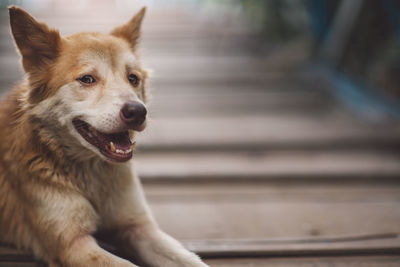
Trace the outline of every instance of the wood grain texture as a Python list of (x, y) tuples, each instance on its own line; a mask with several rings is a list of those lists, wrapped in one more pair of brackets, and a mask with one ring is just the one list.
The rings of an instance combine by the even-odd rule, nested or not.
[(137, 153), (135, 165), (144, 182), (156, 182), (164, 179), (171, 182), (176, 180), (209, 181), (225, 180), (234, 182), (239, 181), (284, 179), (300, 181), (312, 180), (317, 181), (322, 179), (331, 180), (353, 181), (357, 179), (367, 181), (379, 180), (383, 182), (385, 178), (392, 182), (398, 181), (400, 170), (400, 154), (375, 150), (353, 151), (346, 150), (342, 151), (306, 151), (298, 152), (290, 151), (234, 152), (208, 152), (204, 151), (190, 152), (169, 152), (167, 158), (165, 153)]
[(384, 234), (375, 236), (371, 235), (360, 236), (359, 239), (355, 236), (336, 238), (322, 238), (291, 240), (262, 240), (258, 239), (246, 240), (227, 240), (187, 241), (185, 244), (188, 248), (207, 258), (240, 257), (262, 257), (315, 256), (366, 255), (388, 255), (393, 254), (395, 255), (400, 253), (400, 240), (397, 234)]
[(355, 267), (398, 267), (400, 264), (400, 256), (365, 256), (363, 257), (309, 257), (301, 258), (297, 257), (275, 258), (257, 258), (235, 259), (227, 259), (205, 260), (209, 265), (213, 267), (273, 267), (307, 267), (311, 266), (348, 267), (350, 266)]
[(349, 183), (329, 183), (325, 181), (306, 183), (293, 181), (285, 183), (267, 181), (263, 182), (247, 182), (234, 183), (227, 180), (218, 182), (175, 183), (145, 184), (145, 190), (156, 218), (164, 230), (180, 239), (252, 239), (285, 238), (315, 236), (341, 236), (373, 233), (400, 232), (399, 222), (400, 218), (400, 188), (392, 184), (378, 183), (365, 184), (361, 182)]
[[(400, 253), (400, 237), (395, 233), (388, 233), (386, 234), (345, 236), (293, 239), (256, 239), (226, 240), (189, 240), (183, 241), (184, 245), (204, 258), (224, 258), (247, 257), (269, 257), (300, 256), (304, 257), (309, 256), (330, 256), (363, 255), (388, 255)], [(0, 260), (3, 262), (20, 262), (33, 263), (35, 261), (29, 253), (16, 250), (2, 245), (0, 248)], [(37, 262), (38, 266), (43, 263)]]

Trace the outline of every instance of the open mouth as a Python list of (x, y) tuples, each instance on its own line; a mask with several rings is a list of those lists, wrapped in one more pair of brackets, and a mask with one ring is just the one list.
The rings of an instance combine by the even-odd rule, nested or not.
[(111, 160), (119, 162), (123, 162), (127, 161), (132, 158), (133, 153), (132, 151), (135, 145), (136, 144), (131, 142), (128, 131), (121, 132), (109, 134), (100, 132), (93, 127), (87, 123), (79, 119), (74, 119), (72, 122), (75, 128), (82, 137), (88, 142), (94, 146), (106, 157)]

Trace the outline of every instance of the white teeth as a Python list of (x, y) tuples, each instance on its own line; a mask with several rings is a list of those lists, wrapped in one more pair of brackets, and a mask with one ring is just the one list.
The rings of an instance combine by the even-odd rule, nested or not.
[(130, 148), (127, 150), (116, 149), (116, 148), (113, 142), (110, 142), (110, 148), (112, 152), (120, 154), (130, 154), (128, 153), (132, 152), (132, 148)]
[(124, 150), (116, 149), (116, 151), (115, 152), (119, 154), (127, 154), (133, 151), (131, 150), (133, 149)]
[(115, 153), (122, 154), (127, 154), (131, 153), (135, 144), (132, 144), (130, 148), (126, 150), (116, 149), (116, 148), (113, 142), (110, 142), (110, 150)]
[(114, 146), (113, 142), (110, 142), (110, 147), (112, 152), (116, 152), (117, 151), (118, 154), (118, 150), (116, 150), (115, 145)]

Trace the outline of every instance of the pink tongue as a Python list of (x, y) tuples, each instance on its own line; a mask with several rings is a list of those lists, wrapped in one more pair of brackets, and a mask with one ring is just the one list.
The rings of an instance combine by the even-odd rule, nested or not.
[(121, 132), (123, 133), (107, 134), (103, 134), (100, 136), (97, 137), (106, 145), (106, 146), (110, 144), (112, 141), (116, 149), (127, 150), (130, 148), (131, 144), (128, 132)]

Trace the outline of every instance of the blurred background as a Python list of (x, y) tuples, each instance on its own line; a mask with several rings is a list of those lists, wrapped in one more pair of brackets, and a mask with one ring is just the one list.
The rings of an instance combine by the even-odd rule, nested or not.
[[(144, 5), (148, 7), (140, 48), (144, 65), (152, 70), (149, 128), (139, 137), (139, 147), (136, 155), (137, 167), (156, 218), (164, 229), (204, 256), (218, 258), (210, 261), (216, 266), (277, 266), (280, 261), (262, 260), (264, 256), (304, 255), (323, 256), (333, 249), (337, 255), (348, 254), (392, 255), (383, 262), (397, 264), (400, 260), (393, 252), (400, 253), (400, 186), (400, 1), (396, 0), (175, 0), (68, 0), (31, 0), (1, 1), (0, 20), (0, 76), (1, 94), (6, 93), (23, 75), (10, 33), (6, 7), (11, 4), (21, 5), (38, 18), (66, 35), (80, 31), (96, 31), (107, 32), (126, 21)], [(382, 257), (370, 257), (362, 260), (382, 265)], [(228, 257), (233, 258), (244, 255), (248, 260), (226, 262)], [(305, 245), (292, 251), (289, 244)], [(324, 258), (332, 263), (337, 259)]]

